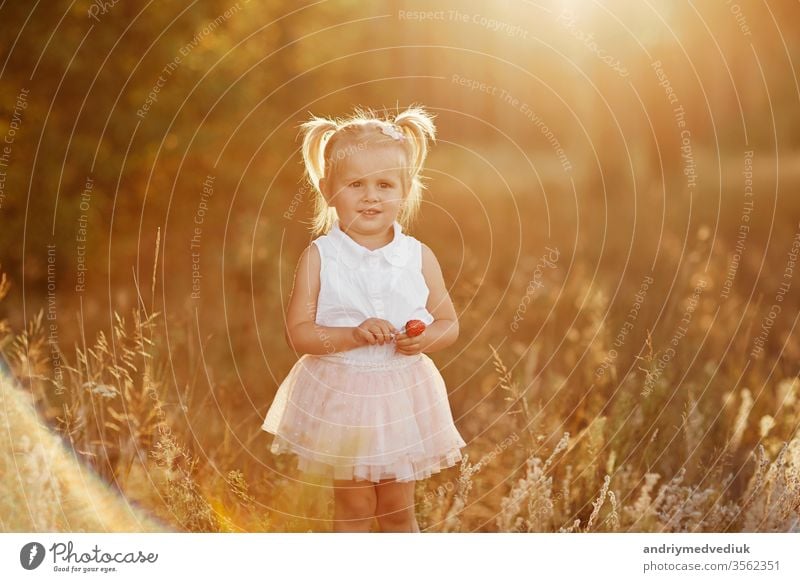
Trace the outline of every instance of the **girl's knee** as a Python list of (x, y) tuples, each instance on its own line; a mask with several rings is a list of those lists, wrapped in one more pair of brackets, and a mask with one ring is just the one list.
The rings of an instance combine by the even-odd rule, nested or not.
[(384, 532), (407, 532), (414, 531), (415, 517), (413, 511), (400, 511), (395, 513), (383, 514), (378, 514), (376, 517), (380, 530)]
[(375, 513), (377, 518), (384, 521), (401, 523), (413, 520), (415, 507), (413, 496), (413, 489), (395, 487), (391, 490), (386, 489), (378, 492)]
[(396, 504), (389, 506), (379, 506), (376, 510), (376, 518), (381, 532), (407, 532), (420, 531), (416, 525), (416, 519), (413, 504)]

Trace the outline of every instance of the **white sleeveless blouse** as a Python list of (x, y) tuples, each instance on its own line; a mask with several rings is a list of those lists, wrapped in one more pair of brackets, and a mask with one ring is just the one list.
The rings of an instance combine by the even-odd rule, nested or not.
[[(320, 287), (317, 305), (316, 321), (318, 325), (336, 327), (356, 327), (369, 318), (380, 318), (389, 321), (397, 330), (401, 330), (409, 319), (418, 319), (429, 325), (435, 320), (426, 307), (429, 291), (422, 272), (422, 245), (419, 240), (402, 232), (402, 227), (398, 221), (393, 222), (394, 236), (392, 241), (379, 249), (371, 250), (358, 243), (340, 229), (337, 219), (328, 233), (314, 240), (321, 256)], [(390, 341), (384, 344), (367, 345), (344, 351), (327, 354), (321, 357), (364, 362), (385, 362), (406, 359), (410, 357), (396, 351), (396, 344)]]

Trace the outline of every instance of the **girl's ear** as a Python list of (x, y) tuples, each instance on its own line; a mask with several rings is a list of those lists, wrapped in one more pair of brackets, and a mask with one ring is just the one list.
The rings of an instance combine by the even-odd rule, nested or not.
[(319, 188), (326, 202), (330, 204), (330, 196), (328, 190), (328, 181), (326, 177), (322, 177), (319, 181)]

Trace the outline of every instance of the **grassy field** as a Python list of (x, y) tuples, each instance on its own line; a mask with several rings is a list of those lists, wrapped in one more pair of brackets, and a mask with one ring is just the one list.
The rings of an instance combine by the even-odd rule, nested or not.
[[(796, 292), (787, 296), (759, 355), (754, 348), (785, 268), (792, 236), (777, 236), (761, 270), (742, 259), (731, 293), (721, 294), (731, 264), (732, 240), (713, 240), (710, 228), (698, 226), (683, 240), (671, 230), (663, 232), (656, 270), (633, 267), (621, 275), (599, 267), (593, 249), (558, 248), (554, 255), (537, 236), (521, 244), (519, 259), (506, 251), (508, 239), (496, 237), (493, 257), (477, 242), (472, 253), (446, 243), (449, 224), (425, 218), (414, 232), (442, 234), (427, 239), (437, 252), (461, 318), (461, 336), (456, 346), (432, 355), (447, 381), (455, 421), (468, 444), (463, 463), (417, 485), (417, 513), (421, 530), (433, 532), (508, 531), (543, 532), (662, 531), (799, 531), (800, 483), (800, 382), (797, 377)], [(273, 301), (274, 316), (258, 330), (263, 352), (244, 345), (248, 338), (224, 335), (223, 321), (203, 321), (204, 341), (198, 341), (200, 324), (189, 315), (168, 317), (153, 309), (158, 266), (138, 308), (114, 315), (114, 328), (66, 347), (48, 342), (48, 323), (42, 311), (21, 330), (0, 324), (3, 350), (20, 384), (3, 378), (3, 424), (0, 465), (7, 476), (2, 527), (4, 531), (152, 530), (205, 531), (330, 531), (333, 493), (326, 483), (310, 481), (295, 473), (293, 459), (268, 454), (269, 436), (258, 428), (275, 389), (295, 358), (275, 329), (286, 280)], [(225, 368), (229, 336), (237, 340), (236, 374)], [(656, 263), (637, 246), (629, 263), (645, 267)], [(459, 223), (459, 233), (480, 233), (486, 230), (467, 221)], [(4, 275), (1, 295), (7, 295), (12, 282)], [(55, 377), (53, 349), (58, 355), (60, 377)], [(609, 248), (623, 243), (608, 235)]]

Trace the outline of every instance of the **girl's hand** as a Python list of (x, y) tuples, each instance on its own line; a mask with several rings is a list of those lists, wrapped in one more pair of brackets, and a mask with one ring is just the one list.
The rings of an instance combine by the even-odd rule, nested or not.
[(399, 333), (396, 337), (397, 352), (407, 355), (413, 355), (418, 354), (423, 351), (426, 339), (426, 333), (424, 330), (422, 333), (414, 337), (408, 336), (405, 332)]
[(363, 322), (360, 326), (353, 328), (353, 335), (359, 345), (373, 345), (377, 344), (381, 345), (392, 341), (394, 336), (398, 331), (389, 321), (377, 318), (369, 318)]

